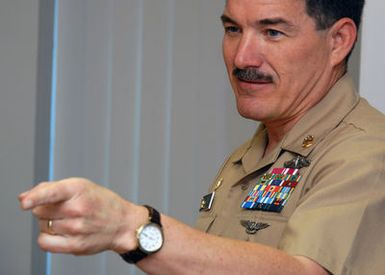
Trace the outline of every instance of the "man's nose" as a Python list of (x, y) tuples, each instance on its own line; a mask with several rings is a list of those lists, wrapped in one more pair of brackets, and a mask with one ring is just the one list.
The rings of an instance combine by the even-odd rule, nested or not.
[(243, 34), (241, 39), (240, 39), (234, 61), (234, 65), (238, 68), (243, 69), (241, 68), (254, 67), (260, 67), (263, 62), (263, 55), (261, 51), (260, 42), (258, 41), (258, 37), (256, 37), (251, 34)]

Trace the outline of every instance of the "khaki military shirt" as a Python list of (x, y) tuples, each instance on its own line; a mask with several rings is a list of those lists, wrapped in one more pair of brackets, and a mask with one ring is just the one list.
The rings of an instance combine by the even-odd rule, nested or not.
[[(344, 76), (317, 105), (312, 108), (292, 129), (283, 139), (277, 148), (266, 156), (262, 156), (267, 140), (266, 130), (262, 124), (253, 138), (235, 151), (224, 164), (209, 191), (216, 193), (210, 210), (200, 212), (196, 226), (203, 231), (225, 237), (260, 243), (283, 250), (292, 255), (302, 255), (312, 259), (334, 274), (385, 274), (385, 116), (373, 108), (355, 92), (350, 76)], [(280, 213), (245, 209), (240, 206), (263, 175), (271, 172), (273, 168), (284, 167), (285, 163), (298, 156), (309, 161), (310, 165), (298, 170), (302, 177)], [(246, 222), (260, 225), (257, 230), (247, 230)]]

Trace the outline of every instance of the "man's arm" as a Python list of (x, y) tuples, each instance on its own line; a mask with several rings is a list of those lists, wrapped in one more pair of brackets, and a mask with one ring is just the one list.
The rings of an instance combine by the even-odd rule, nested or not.
[[(41, 232), (38, 242), (42, 249), (56, 253), (66, 253), (78, 255), (85, 255), (97, 253), (106, 250), (112, 250), (120, 254), (135, 249), (137, 245), (135, 230), (147, 221), (148, 213), (146, 208), (130, 203), (111, 191), (84, 179), (72, 178), (57, 182), (40, 184), (31, 190), (19, 196), (21, 207), (26, 210), (32, 210), (34, 215), (39, 219)], [(279, 250), (258, 244), (228, 239), (206, 234), (181, 223), (170, 217), (162, 214), (161, 219), (164, 228), (165, 242), (161, 250), (139, 262), (138, 267), (150, 274), (300, 274), (328, 274), (321, 266), (306, 257), (300, 256), (293, 257)], [(48, 228), (48, 220), (53, 220), (52, 228)]]
[(165, 231), (166, 240), (164, 246), (161, 251), (140, 262), (138, 266), (145, 271), (151, 274), (298, 274), (328, 274), (325, 270), (316, 263), (305, 257), (293, 257), (279, 250), (265, 246), (253, 243), (229, 239), (207, 234), (187, 226), (169, 217), (163, 215), (162, 220)]

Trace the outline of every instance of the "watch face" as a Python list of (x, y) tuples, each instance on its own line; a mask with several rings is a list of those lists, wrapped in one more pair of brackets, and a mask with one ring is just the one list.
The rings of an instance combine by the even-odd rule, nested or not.
[(157, 251), (162, 247), (163, 243), (163, 235), (162, 230), (157, 224), (153, 223), (149, 223), (144, 226), (139, 233), (138, 240), (139, 238), (139, 245), (141, 249), (145, 252), (149, 253), (153, 253)]

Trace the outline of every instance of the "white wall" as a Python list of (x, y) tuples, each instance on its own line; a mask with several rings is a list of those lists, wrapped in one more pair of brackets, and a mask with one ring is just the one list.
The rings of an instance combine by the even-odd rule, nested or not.
[(20, 210), (17, 199), (17, 195), (31, 187), (34, 181), (35, 112), (36, 104), (36, 69), (38, 37), (38, 0), (0, 0), (0, 7), (0, 135), (0, 175), (1, 179), (0, 186), (0, 274), (4, 275), (13, 274), (30, 274), (32, 266), (31, 260), (32, 250), (32, 218), (30, 213), (24, 213)]
[(361, 67), (360, 68), (360, 91), (361, 95), (368, 99), (370, 103), (385, 113), (385, 91), (384, 87), (385, 71), (385, 24), (383, 19), (383, 15), (385, 10), (385, 2), (381, 0), (367, 0), (367, 5), (364, 14), (364, 19), (362, 31)]

